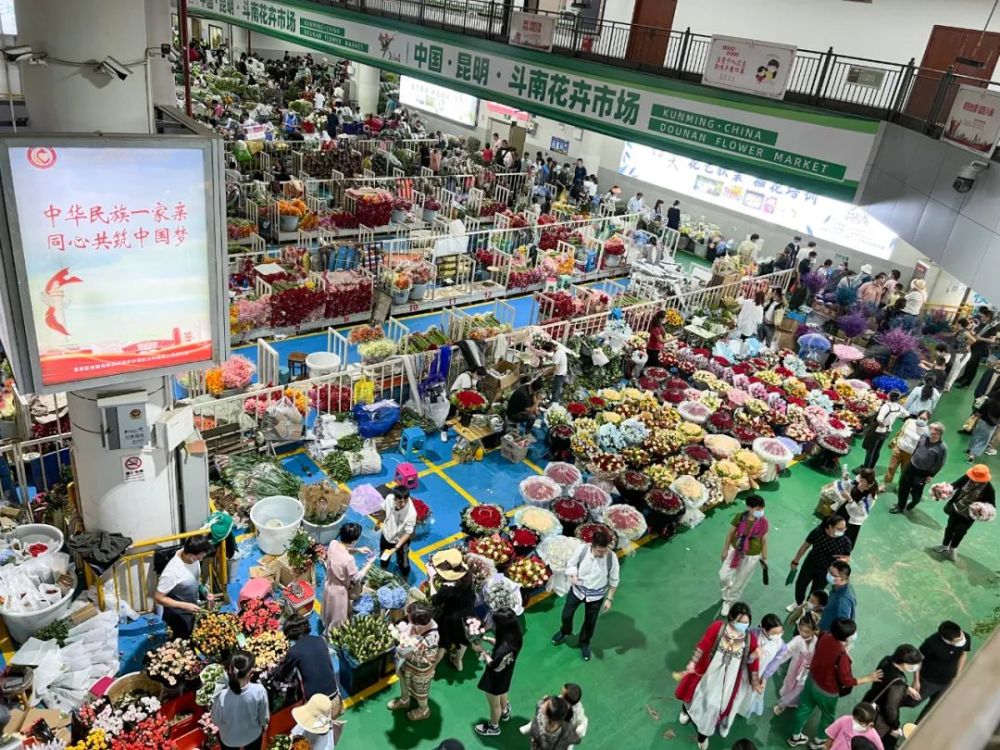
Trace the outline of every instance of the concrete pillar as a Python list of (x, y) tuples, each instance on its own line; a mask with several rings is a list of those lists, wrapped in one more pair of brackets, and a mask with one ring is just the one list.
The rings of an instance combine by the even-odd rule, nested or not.
[[(68, 133), (152, 133), (148, 80), (160, 77), (152, 68), (146, 77), (146, 48), (171, 39), (168, 0), (72, 0), (15, 0), (20, 30), (17, 41), (51, 57), (47, 66), (22, 65), (24, 88), (32, 131)], [(87, 529), (120, 532), (138, 540), (179, 532), (176, 472), (172, 453), (161, 447), (148, 447), (142, 451), (107, 451), (101, 436), (102, 421), (96, 398), (114, 391), (146, 390), (149, 427), (169, 401), (167, 378), (148, 378), (118, 386), (68, 393), (69, 414), (73, 441), (73, 462), (83, 520)], [(123, 457), (140, 452), (150, 466), (144, 481), (124, 483)], [(94, 64), (110, 55), (133, 71), (124, 81), (93, 71)], [(82, 67), (65, 63), (85, 63)], [(147, 43), (147, 34), (155, 34)]]
[[(49, 60), (47, 66), (21, 64), (22, 85), (29, 112), (30, 130), (37, 132), (71, 132), (150, 133), (151, 116), (145, 67), (147, 40), (145, 3), (132, 0), (16, 0), (16, 13), (19, 28), (17, 44), (31, 46), (34, 51), (47, 53)], [(95, 66), (108, 55), (132, 70), (124, 81), (93, 70)]]
[(379, 87), (380, 83), (380, 70), (372, 66), (361, 64), (357, 62), (352, 62), (352, 74), (351, 79), (355, 82), (359, 112), (361, 115), (378, 112)]
[[(149, 78), (151, 86), (151, 100), (154, 105), (167, 106), (177, 106), (177, 100), (172, 65), (169, 59), (155, 53), (150, 59)], [(145, 0), (146, 30), (147, 41), (150, 48), (156, 49), (162, 44), (172, 44), (171, 9), (170, 0)]]

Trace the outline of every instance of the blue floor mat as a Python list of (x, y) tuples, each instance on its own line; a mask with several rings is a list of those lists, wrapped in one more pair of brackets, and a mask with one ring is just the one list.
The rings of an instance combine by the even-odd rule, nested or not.
[(444, 469), (445, 474), (454, 481), (480, 503), (495, 503), (508, 511), (522, 504), (518, 486), (523, 479), (537, 474), (524, 463), (513, 464), (500, 456), (500, 451), (491, 451), (484, 456), (482, 460), (459, 464)]

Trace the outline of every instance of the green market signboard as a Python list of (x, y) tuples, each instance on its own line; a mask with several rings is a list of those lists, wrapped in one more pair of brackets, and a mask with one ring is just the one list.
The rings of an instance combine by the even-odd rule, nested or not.
[(878, 133), (879, 122), (833, 114), (817, 113), (780, 104), (711, 93), (702, 94), (668, 80), (628, 70), (468, 38), (461, 35), (308, 3), (255, 0), (188, 0), (191, 14), (216, 19), (371, 65), (420, 78), (621, 139), (641, 143), (848, 201), (853, 199)]

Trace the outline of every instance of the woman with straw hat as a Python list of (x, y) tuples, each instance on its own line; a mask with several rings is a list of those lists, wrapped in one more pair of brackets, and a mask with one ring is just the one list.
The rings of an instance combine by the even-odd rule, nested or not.
[(466, 618), (474, 616), (476, 595), (469, 583), (466, 566), (462, 552), (454, 548), (435, 552), (427, 566), (432, 603), (437, 616), (439, 639), (437, 660), (441, 661), (446, 654), (450, 654), (449, 663), (457, 670), (461, 671), (466, 650), (469, 644), (464, 625)]
[(308, 741), (310, 750), (332, 750), (339, 739), (343, 726), (343, 722), (331, 720), (331, 709), (332, 705), (330, 699), (324, 695), (318, 694), (311, 697), (305, 704), (292, 709), (292, 716), (296, 723), (291, 733), (292, 738), (301, 738)]
[(933, 549), (953, 561), (956, 559), (958, 546), (977, 520), (988, 521), (995, 517), (996, 499), (989, 468), (984, 464), (976, 464), (967, 471), (965, 475), (952, 484), (954, 491), (945, 506), (945, 512), (949, 518), (944, 534), (943, 544)]

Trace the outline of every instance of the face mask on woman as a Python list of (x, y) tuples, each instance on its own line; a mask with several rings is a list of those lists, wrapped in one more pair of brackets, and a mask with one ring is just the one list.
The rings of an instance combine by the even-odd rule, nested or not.
[(872, 727), (868, 725), (862, 724), (852, 719), (852, 727), (854, 732), (858, 734), (863, 734)]
[(847, 531), (843, 529), (839, 529), (834, 531), (833, 536), (836, 537), (843, 537)]
[(746, 633), (749, 627), (749, 623), (741, 622), (731, 622), (730, 625), (734, 630), (740, 633)]
[(904, 670), (909, 673), (914, 673), (920, 670), (920, 664), (904, 664)]
[(949, 641), (949, 644), (955, 647), (959, 648), (963, 648), (966, 644), (966, 638), (963, 633), (963, 635), (961, 638), (955, 641)]
[(752, 514), (754, 518), (758, 519), (762, 518), (765, 514), (764, 510), (753, 510)]
[(915, 421), (915, 425), (921, 430), (927, 427), (927, 421), (923, 419), (918, 419), (916, 420)]

